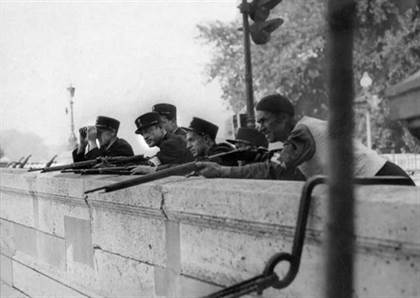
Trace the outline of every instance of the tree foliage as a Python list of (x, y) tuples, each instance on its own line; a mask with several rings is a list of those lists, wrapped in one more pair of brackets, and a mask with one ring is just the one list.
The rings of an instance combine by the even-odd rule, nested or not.
[[(389, 119), (388, 103), (384, 96), (386, 88), (402, 80), (420, 68), (420, 21), (418, 8), (406, 10), (393, 4), (395, 2), (384, 0), (358, 0), (357, 27), (355, 36), (354, 59), (355, 93), (361, 96), (362, 90), (358, 83), (364, 72), (368, 73), (374, 81), (368, 92), (379, 100), (368, 103), (372, 114), (373, 144), (381, 152), (415, 150), (415, 144), (400, 123)], [(262, 46), (252, 45), (252, 61), (255, 95), (257, 99), (267, 94), (278, 92), (288, 96), (295, 104), (298, 115), (309, 115), (325, 119), (328, 117), (328, 92), (326, 82), (326, 66), (328, 59), (325, 49), (326, 37), (325, 13), (326, 9), (325, 1), (311, 0), (298, 0), (294, 1), (283, 1), (272, 14), (281, 16), (286, 22), (272, 34), (270, 42)], [(206, 70), (209, 80), (219, 80), (222, 90), (222, 96), (232, 107), (235, 113), (245, 107), (244, 69), (242, 39), (241, 24), (240, 19), (231, 23), (216, 22), (198, 26), (200, 40), (214, 48), (213, 57)], [(356, 123), (363, 122), (362, 113), (356, 112)], [(356, 132), (360, 138), (365, 138), (365, 130), (360, 128)]]

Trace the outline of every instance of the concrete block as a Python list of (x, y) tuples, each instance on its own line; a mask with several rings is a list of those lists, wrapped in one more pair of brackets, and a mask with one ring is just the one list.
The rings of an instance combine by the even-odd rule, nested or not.
[(32, 197), (28, 194), (24, 192), (20, 193), (5, 191), (1, 190), (0, 199), (0, 217), (14, 222), (20, 223), (27, 226), (34, 226), (34, 215), (33, 202)]
[(37, 242), (38, 256), (39, 260), (57, 268), (58, 269), (64, 272), (66, 269), (66, 254), (65, 243), (64, 239), (60, 238), (41, 232), (37, 231)]
[(154, 267), (125, 257), (105, 252), (99, 249), (95, 249), (94, 256), (94, 268), (85, 265), (80, 263), (69, 261), (67, 275), (72, 283), (79, 285), (84, 288), (87, 288), (104, 297), (154, 297)]
[(221, 289), (222, 288), (208, 283), (190, 278), (182, 276), (180, 276), (179, 281), (179, 285), (180, 291), (177, 297), (202, 297), (217, 291)]
[(10, 285), (3, 282), (0, 282), (0, 293), (2, 298), (30, 298), (22, 292), (18, 290)]
[(93, 249), (92, 240), (91, 225), (89, 220), (85, 220), (72, 217), (66, 216), (64, 217), (65, 235), (65, 243), (67, 259), (75, 262), (79, 262), (93, 267)]
[(388, 186), (366, 186), (356, 188), (357, 199), (355, 223), (357, 228), (356, 232), (359, 237), (367, 237), (377, 239), (387, 239), (404, 243), (415, 243), (420, 244), (420, 187)]
[(205, 295), (209, 294), (221, 289), (222, 288), (202, 281), (201, 281), (180, 275), (181, 274), (176, 274), (166, 268), (154, 267), (155, 276), (154, 280), (155, 284), (155, 292), (156, 296), (161, 297), (201, 297)]
[(387, 257), (376, 255), (358, 254), (356, 258), (355, 271), (355, 289), (356, 297), (379, 297), (383, 298), (406, 297), (420, 297), (420, 255), (412, 256), (396, 255)]
[(133, 258), (140, 261), (164, 266), (166, 261), (165, 244), (165, 226), (162, 220), (151, 217), (143, 217), (123, 211), (118, 211), (107, 210), (100, 208), (95, 208), (93, 214), (93, 241), (94, 245), (111, 252)]
[(14, 241), (16, 249), (17, 250), (26, 254), (36, 259), (38, 257), (37, 246), (37, 232), (35, 229), (24, 226), (19, 224), (12, 223), (13, 229)]
[(14, 255), (16, 250), (16, 245), (14, 239), (14, 234), (13, 223), (10, 222), (5, 220), (0, 219), (0, 250), (1, 254), (5, 255), (10, 256), (10, 257)]
[(66, 197), (70, 196), (70, 190), (76, 190), (76, 197), (80, 197), (82, 194), (83, 185), (81, 181), (78, 184), (78, 180), (68, 179), (64, 177), (57, 176), (57, 172), (50, 172), (44, 173), (38, 175), (34, 191), (41, 193), (63, 196)]
[(89, 211), (88, 207), (86, 203), (83, 199), (80, 199), (80, 204), (76, 204), (72, 201), (67, 201), (41, 198), (38, 202), (38, 229), (45, 232), (56, 235), (60, 237), (64, 237), (64, 217), (67, 216), (86, 220), (90, 220)]
[(181, 224), (181, 262), (182, 272), (187, 275), (195, 277), (202, 280), (210, 281), (217, 284), (228, 285), (261, 273), (265, 265), (265, 263), (271, 256), (280, 251), (290, 252), (291, 243), (281, 235), (273, 237), (255, 236), (227, 231)]
[(126, 258), (114, 255), (99, 250), (95, 252), (98, 275), (100, 289), (106, 289), (106, 293), (102, 292), (107, 297), (154, 297), (154, 277), (153, 266), (152, 266)]
[[(161, 192), (161, 187), (159, 183), (150, 183), (119, 190), (118, 192), (102, 193), (93, 193), (89, 194), (89, 200), (96, 201), (96, 206), (102, 206), (105, 208), (112, 208), (113, 205), (135, 206), (144, 209), (144, 213), (150, 212), (155, 213), (159, 216), (161, 215), (159, 211), (162, 197)], [(89, 179), (85, 179), (85, 189), (89, 189), (129, 179), (129, 177), (108, 177), (108, 179), (100, 179), (96, 178), (95, 180)]]
[(28, 173), (26, 169), (17, 169), (13, 170), (11, 169), (7, 170), (3, 168), (0, 174), (1, 187), (11, 188), (16, 189), (28, 189), (28, 181), (32, 180), (33, 181), (37, 179), (35, 178), (39, 175), (37, 173), (33, 172)]
[(3, 255), (0, 255), (0, 280), (10, 285), (13, 285), (13, 274), (12, 259)]
[(32, 297), (43, 297), (60, 298), (65, 297), (84, 298), (88, 297), (66, 285), (42, 274), (30, 268), (19, 263), (14, 261), (13, 266), (14, 271), (13, 274), (14, 282), (14, 286), (22, 291)]
[(192, 178), (180, 183), (169, 183), (162, 186), (165, 198), (165, 210), (170, 217), (172, 212), (179, 212), (204, 215), (222, 218), (232, 218), (238, 220), (243, 220), (282, 225), (294, 225), (298, 208), (301, 188), (304, 183), (298, 182), (293, 182), (250, 180), (236, 180), (232, 184), (232, 180), (222, 179), (214, 179), (210, 180), (201, 178)]

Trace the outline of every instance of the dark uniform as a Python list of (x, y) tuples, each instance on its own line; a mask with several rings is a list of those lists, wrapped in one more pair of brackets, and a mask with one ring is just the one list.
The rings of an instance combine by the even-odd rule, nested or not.
[[(158, 103), (160, 104), (155, 104), (152, 109), (153, 112), (157, 112), (160, 115), (165, 117), (169, 120), (174, 121), (176, 125), (177, 114), (177, 110), (175, 105), (164, 103)], [(186, 136), (186, 131), (179, 127), (178, 127), (173, 131), (167, 131), (170, 133), (177, 135), (179, 135), (185, 138)]]
[[(98, 157), (103, 157), (110, 156), (114, 157), (119, 156), (133, 156), (134, 154), (133, 150), (130, 144), (125, 140), (120, 138), (116, 138), (112, 143), (107, 145), (100, 148), (95, 148), (91, 150), (86, 153), (84, 152), (78, 153), (78, 149), (75, 149), (72, 153), (73, 161), (76, 162), (94, 159)], [(120, 122), (118, 120), (111, 118), (102, 116), (98, 116), (96, 122), (95, 127), (102, 129), (112, 129), (118, 131), (119, 126)]]
[[(208, 152), (208, 156), (210, 156), (218, 154), (230, 152), (231, 151), (236, 149), (231, 145), (227, 143), (218, 143), (211, 147), (210, 148)], [(238, 164), (238, 160), (228, 156), (224, 157), (220, 157), (216, 159), (212, 160), (220, 164), (226, 166), (237, 166)]]
[[(196, 156), (196, 160), (204, 160), (211, 156), (222, 153), (226, 153), (235, 149), (231, 144), (226, 143), (222, 143), (216, 144), (215, 139), (217, 135), (218, 130), (218, 126), (210, 122), (200, 118), (194, 117), (190, 124), (189, 128), (183, 128), (187, 131), (192, 131), (200, 137), (208, 137), (214, 144), (210, 147), (205, 150), (198, 156)], [(226, 158), (220, 157), (216, 159), (212, 159), (213, 161), (226, 166), (233, 166), (238, 165), (237, 160), (233, 159), (227, 156)], [(190, 147), (194, 147), (193, 145)]]
[(227, 142), (234, 144), (238, 148), (246, 148), (255, 151), (254, 156), (250, 156), (246, 160), (241, 160), (239, 165), (243, 165), (251, 163), (260, 162), (264, 161), (270, 158), (271, 154), (268, 150), (268, 142), (265, 136), (255, 128), (240, 127), (237, 131), (236, 135), (234, 140), (228, 138)]
[[(155, 165), (182, 164), (188, 162), (193, 161), (193, 157), (190, 151), (186, 147), (186, 143), (185, 139), (181, 136), (174, 134), (166, 132), (162, 138), (155, 144), (160, 150), (156, 155), (149, 160)], [(147, 128), (155, 125), (160, 126), (160, 117), (158, 113), (154, 112), (150, 112), (142, 115), (137, 118), (135, 122), (137, 129), (135, 132), (137, 134), (142, 134), (145, 132), (143, 130)]]
[(185, 139), (181, 136), (174, 134), (167, 133), (164, 137), (161, 144), (157, 146), (161, 149), (156, 155), (162, 164), (182, 164), (188, 162), (193, 161), (193, 157), (190, 151), (186, 149), (186, 144)]

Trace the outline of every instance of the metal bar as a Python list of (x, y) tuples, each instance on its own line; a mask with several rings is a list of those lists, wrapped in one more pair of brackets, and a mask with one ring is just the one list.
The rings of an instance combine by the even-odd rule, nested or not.
[(353, 31), (355, 12), (355, 0), (329, 0), (327, 16), (328, 26), (328, 41), (327, 45), (329, 61), (328, 68), (329, 98), (329, 161), (328, 166), (329, 172), (329, 185), (327, 234), (326, 273), (325, 280), (326, 298), (348, 298), (352, 297), (353, 279), (354, 218), (354, 198), (352, 181), (353, 177), (353, 145), (352, 141), (353, 123), (353, 100), (354, 96), (353, 83)]
[(247, 114), (247, 126), (251, 128), (255, 128), (254, 98), (253, 91), (252, 67), (251, 60), (251, 51), (250, 36), (249, 27), (248, 14), (247, 9), (244, 8), (248, 6), (247, 0), (242, 0), (242, 4), (243, 30), (244, 36), (243, 40), (244, 46), (245, 75), (246, 94)]
[[(292, 249), (292, 253), (281, 252), (277, 253), (270, 258), (262, 274), (203, 297), (206, 298), (229, 298), (238, 297), (256, 292), (262, 293), (265, 289), (272, 287), (276, 289), (282, 289), (290, 285), (297, 275), (299, 270), (303, 248), (305, 238), (307, 222), (312, 199), (312, 192), (317, 185), (326, 183), (328, 181), (326, 176), (313, 176), (307, 180), (303, 187), (299, 207)], [(412, 185), (410, 179), (406, 177), (392, 176), (378, 176), (376, 177), (360, 177), (353, 180), (354, 183), (360, 185)], [(279, 263), (285, 261), (289, 262), (289, 271), (280, 279), (275, 272), (275, 268)]]

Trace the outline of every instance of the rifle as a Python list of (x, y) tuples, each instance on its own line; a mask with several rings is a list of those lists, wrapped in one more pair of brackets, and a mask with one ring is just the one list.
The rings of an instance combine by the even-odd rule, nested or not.
[(9, 166), (12, 168), (15, 168), (21, 163), (24, 158), (24, 156), (22, 157), (16, 162), (11, 162), (13, 163)]
[[(185, 175), (198, 170), (197, 163), (196, 161), (187, 163), (156, 171), (156, 172), (142, 176), (133, 178), (127, 180), (96, 188), (88, 190), (84, 192), (86, 194), (102, 190), (105, 192), (110, 192), (153, 181), (171, 176), (178, 175)], [(206, 161), (213, 161), (222, 158), (228, 158), (226, 157), (235, 158), (238, 160), (246, 159), (257, 154), (261, 152), (260, 149), (237, 149), (231, 151), (217, 154), (207, 157)]]
[(63, 173), (74, 173), (84, 175), (96, 175), (100, 174), (111, 175), (130, 175), (132, 174), (131, 170), (136, 166), (124, 166), (120, 167), (105, 167), (101, 168), (81, 169), (67, 169), (60, 171)]
[(33, 155), (29, 154), (19, 165), (18, 168), (24, 168), (24, 167), (27, 163), (31, 157)]
[(41, 171), (41, 173), (47, 172), (67, 170), (70, 169), (82, 169), (91, 168), (95, 166), (102, 165), (111, 165), (116, 164), (118, 165), (132, 163), (137, 164), (148, 161), (143, 155), (137, 155), (133, 156), (125, 157), (127, 156), (113, 157), (99, 157), (95, 159), (85, 161), (77, 162), (70, 164), (65, 165), (48, 167), (38, 168), (32, 168), (27, 171)]
[(44, 168), (49, 168), (53, 163), (58, 156), (57, 154), (55, 155), (45, 164)]

